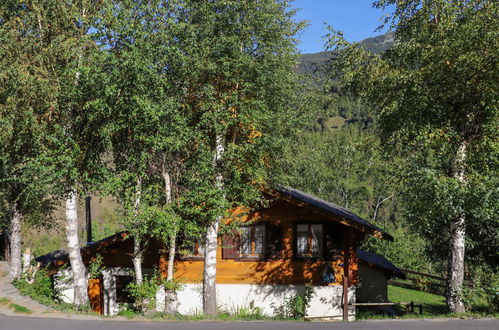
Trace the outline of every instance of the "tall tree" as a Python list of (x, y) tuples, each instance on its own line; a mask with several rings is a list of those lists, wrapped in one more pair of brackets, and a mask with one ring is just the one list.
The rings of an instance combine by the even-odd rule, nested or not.
[(340, 51), (333, 65), (345, 82), (377, 109), (386, 144), (413, 157), (409, 171), (409, 215), (420, 228), (448, 228), (440, 232), (440, 240), (447, 241), (448, 247), (447, 303), (451, 312), (460, 313), (465, 311), (462, 298), (466, 239), (468, 230), (474, 227), (476, 221), (492, 229), (491, 235), (497, 235), (498, 224), (497, 191), (497, 137), (498, 109), (497, 104), (498, 14), (499, 6), (496, 1), (482, 0), (457, 1), (431, 0), (381, 0), (374, 3), (378, 7), (395, 9), (386, 21), (395, 31), (395, 43), (392, 49), (382, 55), (374, 55), (344, 41), (340, 34), (333, 33), (329, 44)]
[[(70, 261), (75, 283), (75, 304), (88, 304), (85, 268), (81, 259), (78, 236), (77, 199), (77, 192), (88, 190), (100, 168), (100, 157), (102, 144), (96, 124), (100, 122), (93, 117), (93, 110), (96, 106), (94, 93), (102, 89), (96, 85), (102, 79), (94, 79), (98, 71), (95, 64), (99, 52), (91, 38), (90, 28), (98, 13), (99, 1), (34, 1), (8, 1), (3, 8), (11, 10), (11, 33), (15, 34), (17, 58), (16, 64), (19, 72), (28, 78), (18, 82), (10, 92), (22, 84), (31, 83), (34, 88), (11, 94), (7, 101), (17, 102), (28, 116), (23, 121), (24, 129), (22, 135), (40, 128), (39, 137), (31, 141), (31, 146), (26, 144), (24, 153), (28, 152), (32, 153), (28, 163), (35, 178), (42, 180), (50, 189), (50, 195), (62, 197), (66, 202), (66, 232)], [(39, 148), (33, 150), (32, 146), (37, 143)]]
[(187, 56), (186, 66), (189, 70), (188, 75), (182, 83), (185, 91), (183, 102), (193, 130), (196, 134), (193, 145), (194, 153), (187, 162), (192, 174), (187, 196), (194, 206), (193, 210), (204, 220), (205, 232), (205, 256), (203, 286), (203, 305), (205, 315), (216, 314), (216, 267), (217, 237), (222, 220), (229, 208), (246, 202), (249, 206), (261, 198), (259, 188), (266, 183), (269, 170), (283, 137), (301, 116), (293, 112), (289, 102), (293, 98), (295, 78), (293, 72), (296, 60), (294, 35), (301, 26), (293, 21), (293, 11), (289, 9), (288, 1), (275, 0), (239, 1), (224, 1), (183, 1), (179, 20), (186, 27), (178, 39), (181, 48)]
[(124, 203), (130, 205), (132, 211), (130, 224), (134, 238), (134, 264), (137, 283), (141, 283), (141, 256), (146, 236), (157, 235), (169, 246), (168, 273), (168, 281), (173, 279), (173, 258), (175, 254), (177, 233), (180, 229), (175, 209), (179, 198), (178, 182), (182, 175), (182, 160), (188, 152), (187, 145), (190, 129), (179, 102), (182, 91), (183, 74), (187, 71), (175, 34), (181, 33), (178, 20), (179, 1), (171, 0), (143, 1), (131, 0), (108, 2), (104, 7), (103, 18), (97, 29), (99, 37), (98, 43), (106, 49), (107, 57), (105, 66), (108, 73), (107, 102), (112, 109), (107, 114), (107, 132), (111, 145), (113, 169), (116, 176), (120, 179), (115, 192)]

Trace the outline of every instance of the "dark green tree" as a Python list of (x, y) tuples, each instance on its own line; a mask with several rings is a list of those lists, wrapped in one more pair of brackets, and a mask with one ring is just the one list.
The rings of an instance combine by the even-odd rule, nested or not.
[[(479, 227), (487, 228), (486, 237), (497, 237), (498, 225), (497, 185), (498, 119), (497, 95), (498, 35), (498, 2), (483, 0), (455, 1), (432, 0), (428, 1), (408, 0), (401, 1), (383, 0), (374, 4), (385, 9), (392, 5), (395, 12), (385, 20), (395, 30), (395, 45), (383, 55), (374, 55), (344, 41), (340, 34), (334, 32), (330, 39), (330, 46), (340, 51), (332, 64), (345, 83), (368, 102), (377, 112), (385, 146), (396, 152), (401, 152), (409, 157), (406, 180), (408, 215), (422, 234), (431, 239), (430, 245), (442, 247), (441, 243), (447, 244), (448, 257), (447, 261), (448, 269), (447, 303), (451, 312), (460, 313), (465, 311), (462, 299), (465, 253), (465, 246), (472, 247)], [(497, 247), (497, 238), (488, 241)]]

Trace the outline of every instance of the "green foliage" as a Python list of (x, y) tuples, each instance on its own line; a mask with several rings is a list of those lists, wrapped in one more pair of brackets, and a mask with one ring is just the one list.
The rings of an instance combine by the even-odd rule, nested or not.
[[(400, 155), (408, 161), (403, 181), (406, 203), (406, 217), (421, 236), (428, 240), (428, 251), (433, 261), (448, 257), (449, 268), (454, 274), (448, 273), (448, 303), (453, 312), (463, 310), (460, 296), (463, 292), (461, 280), (465, 262), (482, 262), (496, 268), (498, 261), (497, 257), (499, 224), (497, 196), (499, 171), (497, 125), (499, 118), (497, 95), (498, 20), (499, 4), (492, 0), (448, 1), (444, 0), (414, 1), (381, 0), (374, 3), (377, 7), (393, 9), (384, 21), (394, 30), (395, 42), (392, 48), (383, 54), (372, 54), (355, 45), (347, 43), (340, 32), (332, 30), (329, 45), (338, 55), (332, 63), (331, 75), (341, 78), (343, 84), (377, 111), (377, 118), (383, 143), (393, 155)], [(464, 234), (466, 241), (466, 249), (459, 242)], [(451, 229), (454, 227), (466, 228), (466, 233)], [(453, 254), (464, 258), (452, 258)]]
[(101, 276), (104, 269), (103, 258), (100, 254), (98, 254), (90, 260), (89, 265), (87, 270), (88, 276), (89, 279), (93, 279), (97, 278)]
[(283, 182), (344, 207), (376, 223), (386, 225), (391, 222), (400, 221), (398, 217), (401, 207), (396, 197), (398, 190), (395, 177), (397, 164), (397, 159), (385, 160), (379, 149), (379, 140), (368, 131), (359, 129), (356, 125), (350, 125), (342, 129), (333, 132), (315, 133), (306, 133), (301, 136), (298, 143), (289, 144), (282, 166), (285, 172), (282, 178)]
[(424, 271), (428, 269), (428, 261), (426, 255), (426, 241), (418, 234), (412, 231), (408, 227), (396, 226), (390, 226), (385, 228), (394, 238), (393, 242), (369, 237), (363, 244), (363, 248), (369, 251), (380, 255), (386, 258), (396, 265), (397, 267), (417, 271)]
[(155, 299), (157, 290), (158, 290), (160, 281), (159, 280), (159, 276), (155, 270), (154, 275), (148, 276), (144, 276), (142, 283), (139, 284), (135, 281), (130, 282), (126, 287), (126, 291), (132, 296), (134, 300), (134, 304), (133, 308), (139, 312), (144, 313), (150, 311), (154, 309), (156, 305), (156, 301)]
[(182, 280), (174, 278), (176, 279), (168, 280), (164, 279), (166, 280), (161, 281), (161, 285), (163, 286), (167, 293), (170, 292), (177, 292), (182, 290), (183, 289), (183, 285)]
[(24, 306), (19, 305), (14, 303), (10, 304), (9, 307), (13, 309), (16, 313), (21, 313), (30, 314), (33, 312), (30, 309)]
[(18, 280), (13, 283), (22, 295), (28, 296), (37, 301), (43, 304), (50, 306), (54, 305), (57, 293), (54, 291), (51, 277), (47, 276), (47, 269), (41, 268), (36, 272), (33, 283), (29, 283), (23, 278)]
[(486, 266), (476, 266), (468, 270), (467, 277), (468, 280), (467, 285), (464, 286), (463, 291), (463, 298), (467, 311), (476, 312), (480, 312), (495, 313), (499, 312), (499, 276), (496, 270)]
[(285, 298), (282, 304), (278, 305), (273, 305), (275, 312), (279, 317), (297, 319), (303, 319), (306, 314), (306, 310), (314, 293), (312, 287), (308, 285), (305, 286), (305, 291), (303, 295), (297, 294), (293, 296)]

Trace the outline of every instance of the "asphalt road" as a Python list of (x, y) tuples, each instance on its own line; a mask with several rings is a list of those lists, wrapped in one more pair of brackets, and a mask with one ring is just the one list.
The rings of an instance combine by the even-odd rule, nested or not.
[(47, 318), (23, 317), (13, 317), (0, 315), (0, 330), (118, 330), (141, 329), (218, 330), (262, 330), (266, 329), (279, 330), (286, 330), (309, 329), (313, 330), (324, 329), (367, 329), (371, 330), (426, 329), (436, 330), (445, 329), (460, 330), (483, 329), (499, 329), (499, 320), (495, 319), (464, 320), (456, 319), (414, 320), (388, 320), (366, 321), (345, 323), (293, 322), (262, 321), (248, 322), (165, 322), (90, 320), (74, 320)]

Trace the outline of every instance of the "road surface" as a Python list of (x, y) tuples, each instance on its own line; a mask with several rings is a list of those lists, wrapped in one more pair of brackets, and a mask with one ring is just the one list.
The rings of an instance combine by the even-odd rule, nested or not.
[(309, 330), (336, 329), (340, 330), (347, 329), (374, 330), (425, 329), (438, 330), (442, 329), (457, 330), (488, 329), (499, 329), (499, 320), (495, 319), (462, 320), (458, 319), (409, 320), (383, 320), (352, 322), (346, 323), (339, 322), (331, 323), (309, 322), (288, 322), (268, 321), (238, 322), (212, 322), (208, 321), (198, 322), (152, 321), (123, 321), (101, 320), (73, 320), (49, 318), (6, 316), (0, 315), (0, 330), (122, 330), (137, 329), (208, 330), (294, 330), (305, 329)]

